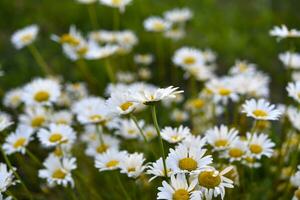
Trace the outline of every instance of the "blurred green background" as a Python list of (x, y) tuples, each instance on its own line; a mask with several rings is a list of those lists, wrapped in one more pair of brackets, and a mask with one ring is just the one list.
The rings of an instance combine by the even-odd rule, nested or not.
[[(142, 25), (143, 20), (150, 15), (160, 15), (165, 11), (172, 8), (186, 6), (194, 11), (194, 19), (188, 23), (187, 29), (188, 33), (186, 38), (170, 45), (166, 38), (162, 45), (165, 52), (165, 66), (172, 67), (170, 57), (176, 48), (185, 45), (201, 48), (210, 48), (218, 53), (219, 72), (224, 73), (231, 66), (237, 58), (245, 59), (258, 64), (259, 68), (268, 73), (272, 76), (272, 87), (278, 89), (279, 93), (271, 93), (273, 99), (277, 101), (281, 99), (284, 86), (282, 76), (284, 70), (277, 57), (278, 53), (288, 49), (288, 42), (284, 41), (277, 43), (275, 39), (268, 36), (268, 31), (275, 25), (285, 24), (292, 28), (300, 28), (300, 0), (254, 0), (250, 1), (239, 0), (134, 0), (122, 16), (121, 27), (134, 30), (138, 35), (140, 41), (134, 52), (155, 52), (155, 44), (153, 40), (153, 34), (145, 32)], [(74, 63), (65, 58), (59, 45), (50, 40), (50, 35), (54, 33), (59, 34), (66, 33), (72, 23), (85, 33), (92, 29), (86, 5), (80, 4), (73, 0), (54, 1), (50, 0), (0, 0), (0, 62), (7, 75), (0, 78), (0, 83), (3, 89), (15, 87), (28, 81), (33, 77), (41, 74), (40, 70), (27, 49), (17, 51), (10, 42), (10, 36), (14, 31), (27, 25), (35, 23), (39, 25), (41, 29), (36, 45), (50, 66), (54, 68), (55, 72), (62, 75), (68, 80), (74, 81), (80, 79), (75, 69)], [(112, 29), (113, 9), (98, 4), (96, 8), (99, 25), (99, 29)], [(90, 68), (97, 76), (101, 85), (98, 91), (102, 91), (107, 82), (101, 62), (89, 61)], [(117, 68), (130, 68), (130, 61)], [(179, 79), (168, 82), (179, 86)], [(154, 65), (152, 70), (157, 72), (158, 68)], [(157, 82), (158, 85), (164, 85)]]

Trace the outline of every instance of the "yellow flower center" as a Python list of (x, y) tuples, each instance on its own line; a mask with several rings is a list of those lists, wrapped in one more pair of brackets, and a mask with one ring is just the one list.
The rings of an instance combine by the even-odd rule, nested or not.
[(195, 99), (191, 101), (191, 103), (194, 107), (199, 109), (203, 107), (204, 103), (204, 101), (200, 99)]
[(191, 171), (196, 169), (197, 167), (197, 163), (194, 159), (190, 158), (184, 158), (180, 160), (179, 161), (179, 168), (183, 170), (186, 170)]
[(21, 137), (17, 140), (16, 141), (13, 146), (13, 147), (17, 149), (18, 148), (24, 146), (26, 141), (26, 138), (22, 137)]
[(135, 172), (136, 170), (136, 168), (135, 167), (131, 167), (126, 170), (129, 172)]
[(174, 200), (188, 200), (189, 198), (189, 192), (187, 190), (183, 189), (179, 189), (175, 191), (172, 198)]
[(66, 175), (66, 174), (63, 170), (59, 169), (58, 169), (54, 171), (52, 175), (53, 178), (60, 179), (64, 179)]
[(102, 116), (100, 115), (92, 115), (91, 117), (90, 115), (90, 120), (93, 122), (99, 122), (102, 118)]
[(171, 138), (173, 141), (177, 141), (181, 139), (182, 138), (178, 135), (173, 135), (175, 136), (171, 136)]
[(58, 124), (68, 124), (67, 120), (63, 119), (59, 119), (55, 122)]
[(25, 34), (27, 35), (23, 35), (21, 38), (21, 41), (24, 43), (29, 42), (33, 39), (33, 35), (31, 34)]
[(126, 102), (121, 105), (120, 104), (120, 108), (124, 111), (126, 111), (134, 104), (132, 102)]
[(256, 117), (264, 117), (268, 116), (267, 112), (263, 111), (265, 110), (258, 109), (256, 110), (254, 110), (253, 113)]
[(112, 0), (112, 3), (111, 1), (112, 5), (116, 6), (120, 5), (122, 1), (120, 0)]
[(109, 147), (109, 146), (105, 144), (102, 144), (98, 146), (96, 150), (98, 153), (102, 153), (106, 152)]
[(216, 140), (214, 144), (215, 144), (216, 147), (226, 147), (228, 144), (228, 140), (226, 139), (218, 139), (220, 140)]
[(219, 90), (219, 94), (222, 96), (227, 96), (231, 94), (231, 90), (230, 90), (226, 88), (220, 88)]
[(248, 156), (244, 159), (249, 163), (254, 163), (255, 161), (255, 159), (251, 157)]
[(128, 132), (129, 135), (133, 135), (137, 132), (133, 129), (129, 129)]
[(255, 154), (260, 154), (263, 150), (262, 146), (257, 144), (251, 144), (249, 147), (251, 152)]
[(221, 181), (221, 178), (218, 172), (210, 171), (204, 171), (200, 173), (198, 177), (198, 181), (199, 185), (208, 188), (215, 188), (215, 187), (220, 185)]
[(191, 65), (196, 63), (196, 59), (195, 58), (191, 56), (186, 56), (188, 57), (185, 57), (183, 61), (185, 63), (183, 64)]
[(40, 91), (36, 93), (34, 97), (35, 101), (40, 102), (48, 101), (50, 96), (49, 92), (45, 91)]
[(31, 122), (31, 126), (34, 127), (39, 127), (43, 125), (45, 121), (45, 118), (43, 116), (40, 116), (33, 118)]
[(111, 168), (116, 167), (119, 163), (119, 161), (117, 160), (112, 160), (106, 163), (106, 167)]
[(53, 153), (54, 153), (55, 156), (59, 157), (63, 156), (63, 152), (61, 148), (57, 147), (56, 147)]
[(244, 153), (241, 149), (237, 148), (231, 148), (229, 151), (229, 155), (234, 158), (238, 158), (244, 155)]
[(59, 133), (55, 133), (53, 134), (49, 137), (49, 141), (53, 143), (61, 141), (61, 140), (63, 136)]
[(80, 44), (80, 41), (76, 38), (69, 34), (65, 34), (60, 37), (60, 42), (63, 43), (67, 43), (71, 45), (76, 46)]
[(88, 47), (85, 46), (77, 49), (77, 54), (80, 56), (84, 56), (88, 51)]
[(163, 23), (159, 22), (156, 22), (156, 24), (155, 22), (153, 26), (154, 30), (159, 31), (163, 31), (165, 27)]

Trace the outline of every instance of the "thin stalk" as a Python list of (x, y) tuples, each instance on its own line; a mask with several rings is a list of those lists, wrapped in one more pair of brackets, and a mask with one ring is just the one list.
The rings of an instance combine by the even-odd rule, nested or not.
[(131, 198), (129, 194), (128, 195), (127, 191), (124, 186), (122, 182), (118, 173), (119, 172), (114, 172), (115, 174), (115, 176), (120, 187), (125, 196), (125, 199), (130, 200), (131, 200)]
[(139, 130), (139, 131), (143, 138), (144, 142), (147, 142), (147, 138), (146, 138), (144, 133), (142, 129), (139, 125), (137, 120), (135, 116), (134, 116), (131, 112), (130, 117), (134, 122), (136, 126)]
[(151, 105), (152, 116), (153, 122), (157, 132), (158, 138), (159, 136), (161, 150), (162, 152), (162, 158), (163, 162), (164, 172), (165, 177), (167, 177), (167, 173), (166, 160), (165, 162), (166, 158), (165, 156), (164, 147), (163, 140), (160, 133), (160, 129), (157, 121), (156, 109), (155, 105)]
[(97, 5), (95, 3), (87, 5), (88, 6), (88, 10), (89, 16), (93, 29), (97, 29), (98, 27), (98, 23), (96, 11), (95, 6)]
[(87, 82), (94, 86), (97, 82), (94, 78), (91, 72), (90, 72), (88, 67), (85, 62), (81, 57), (76, 63), (79, 69), (83, 75)]
[(100, 143), (102, 145), (106, 144), (105, 143), (103, 138), (102, 133), (99, 128), (100, 125), (96, 124), (96, 130), (99, 135)]
[(31, 192), (29, 190), (22, 180), (19, 175), (16, 171), (12, 165), (10, 161), (5, 153), (1, 147), (0, 149), (5, 161), (9, 168), (13, 173), (14, 175), (18, 180), (19, 181), (26, 192), (31, 200), (33, 199), (32, 196)]
[(37, 164), (40, 166), (43, 166), (42, 162), (27, 148), (26, 147), (26, 152), (29, 157)]
[(113, 11), (113, 26), (114, 30), (118, 30), (120, 26), (120, 19), (119, 14), (120, 16), (119, 11), (119, 9), (115, 8)]
[(33, 44), (32, 44), (28, 46), (28, 48), (34, 58), (40, 67), (42, 71), (43, 71), (45, 75), (49, 75), (53, 74), (52, 70), (50, 68), (38, 50)]
[(107, 74), (109, 78), (112, 83), (115, 83), (115, 80), (113, 67), (110, 63), (109, 59), (106, 59), (105, 64)]

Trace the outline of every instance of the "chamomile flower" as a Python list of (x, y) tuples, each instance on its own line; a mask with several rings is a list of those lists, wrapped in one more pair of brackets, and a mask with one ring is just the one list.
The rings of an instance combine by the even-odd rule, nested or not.
[(161, 130), (161, 135), (163, 139), (170, 143), (177, 143), (184, 139), (185, 138), (189, 135), (191, 134), (190, 129), (181, 125), (182, 126), (180, 126), (176, 128), (169, 127), (165, 127), (165, 128)]
[(24, 125), (19, 125), (16, 130), (17, 131), (13, 132), (6, 137), (5, 142), (3, 145), (3, 149), (7, 155), (12, 154), (16, 152), (19, 152), (25, 155), (26, 147), (32, 139), (33, 130), (31, 127)]
[(80, 32), (78, 31), (74, 25), (71, 25), (69, 31), (69, 33), (66, 33), (60, 36), (55, 35), (51, 35), (51, 39), (54, 41), (64, 45), (65, 44), (70, 45), (75, 47), (76, 46), (80, 45), (80, 44), (84, 39)]
[(178, 87), (168, 86), (170, 87), (164, 88), (159, 88), (145, 87), (144, 90), (134, 91), (132, 91), (132, 97), (133, 101), (147, 105), (153, 103), (166, 99), (172, 98), (176, 98), (176, 95), (181, 93), (183, 92), (182, 90), (178, 90)]
[(176, 109), (174, 110), (173, 110), (170, 117), (173, 121), (181, 123), (187, 121), (189, 117), (189, 116), (188, 112), (182, 110)]
[(298, 53), (288, 52), (283, 53), (279, 54), (279, 58), (286, 68), (299, 69), (300, 69), (300, 54)]
[(287, 25), (281, 25), (281, 28), (280, 26), (276, 26), (271, 30), (270, 30), (269, 34), (272, 36), (279, 38), (277, 39), (280, 40), (286, 38), (293, 38), (300, 37), (300, 31), (295, 29), (290, 29), (290, 30), (285, 26)]
[(45, 129), (45, 128), (39, 130), (37, 134), (38, 137), (43, 146), (48, 147), (60, 145), (60, 144), (69, 145), (73, 144), (76, 138), (76, 134), (72, 128), (70, 126), (62, 124), (50, 124), (49, 127), (49, 129)]
[(25, 113), (20, 115), (19, 117), (20, 123), (28, 125), (35, 129), (45, 126), (48, 124), (50, 115), (49, 111), (44, 107), (40, 106), (29, 106), (25, 108)]
[(233, 141), (224, 153), (224, 157), (229, 159), (230, 162), (239, 161), (240, 161), (244, 158), (245, 158), (248, 151), (248, 147), (247, 142), (239, 139), (234, 141)]
[(125, 7), (130, 3), (131, 3), (132, 0), (100, 0), (100, 2), (104, 5), (115, 8), (117, 8), (121, 11), (119, 12), (123, 12), (125, 11)]
[(81, 82), (76, 82), (78, 83), (67, 83), (65, 86), (66, 93), (67, 93), (69, 97), (73, 100), (79, 100), (87, 97), (88, 95), (87, 85), (85, 83)]
[(102, 154), (97, 155), (95, 159), (95, 167), (99, 169), (99, 171), (114, 170), (119, 168), (122, 162), (124, 162), (124, 159), (126, 159), (127, 153), (128, 152), (123, 151), (119, 151), (115, 150), (111, 149), (113, 150), (109, 150)]
[(26, 105), (51, 105), (51, 104), (56, 102), (58, 99), (61, 93), (60, 86), (58, 82), (54, 80), (48, 79), (36, 78), (38, 79), (35, 79), (31, 82), (26, 85), (25, 86), (23, 90), (22, 96), (22, 100), (24, 101)]
[[(132, 119), (124, 119), (120, 121), (119, 121), (117, 129), (116, 134), (122, 136), (123, 138), (130, 139), (138, 138), (140, 134), (139, 130), (136, 125)], [(142, 127), (144, 126), (144, 121), (140, 120), (141, 121), (138, 121), (139, 126)]]
[(191, 199), (196, 200), (200, 200), (203, 198), (191, 198), (193, 192), (197, 184), (197, 180), (195, 180), (190, 183), (189, 183), (184, 174), (178, 174), (176, 175), (172, 175), (171, 177), (171, 181), (172, 182), (168, 183), (165, 181), (162, 182), (162, 187), (158, 187), (159, 191), (157, 195), (157, 199), (172, 200), (189, 200)]
[(174, 53), (173, 59), (172, 59), (174, 64), (183, 68), (190, 66), (203, 64), (205, 62), (202, 54), (198, 49), (187, 47), (183, 47), (179, 49)]
[(146, 66), (151, 64), (154, 60), (154, 56), (151, 54), (138, 54), (134, 55), (134, 62), (137, 64), (146, 65)]
[[(118, 150), (119, 148), (120, 141), (115, 137), (109, 135), (105, 135), (102, 133), (97, 133), (99, 134), (97, 135), (102, 134), (102, 138), (100, 141), (99, 135), (96, 140), (89, 142), (86, 151), (85, 151), (87, 155), (95, 157), (96, 156), (100, 154), (102, 154), (110, 150)], [(104, 141), (101, 141), (102, 140)]]
[(213, 197), (221, 196), (221, 199), (224, 199), (225, 193), (225, 188), (233, 188), (233, 181), (226, 177), (225, 176), (226, 173), (231, 170), (231, 167), (228, 167), (221, 171), (219, 171), (212, 167), (208, 167), (204, 169), (199, 171), (197, 175), (198, 185), (200, 189), (205, 197), (205, 199), (209, 200), (213, 199)]
[(252, 133), (254, 134), (248, 133), (247, 134), (247, 139), (249, 148), (249, 152), (252, 158), (253, 157), (259, 159), (263, 156), (271, 157), (273, 152), (273, 148), (275, 145), (268, 137), (267, 135), (260, 133), (262, 134)]
[(17, 31), (13, 34), (11, 38), (11, 42), (12, 42), (16, 49), (21, 49), (26, 46), (31, 44), (36, 38), (38, 34), (39, 30), (38, 26), (36, 25), (31, 25)]
[(183, 23), (191, 19), (193, 15), (193, 14), (190, 9), (186, 8), (180, 8), (182, 9), (177, 8), (172, 10), (171, 10), (164, 13), (164, 17), (169, 21), (173, 23)]
[(300, 102), (300, 81), (295, 81), (297, 82), (292, 82), (288, 83), (288, 87), (287, 85), (286, 89), (288, 91), (288, 95), (298, 102), (299, 104)]
[(212, 163), (212, 159), (211, 155), (205, 155), (206, 151), (206, 149), (197, 148), (193, 147), (188, 147), (184, 145), (180, 144), (182, 145), (178, 145), (175, 149), (171, 149), (169, 154), (166, 160), (167, 164), (171, 169), (173, 173), (191, 173), (204, 167)]
[[(157, 133), (155, 127), (152, 125), (145, 125), (143, 129), (144, 134), (148, 142), (149, 141), (153, 139), (157, 136)], [(141, 139), (143, 139), (142, 137), (141, 135)]]
[[(160, 158), (154, 162), (150, 163), (147, 168), (148, 168), (147, 173), (147, 174), (152, 175), (153, 175), (149, 180), (149, 182), (158, 177), (162, 177), (166, 176), (165, 173), (164, 169), (163, 162), (162, 158)], [(172, 170), (166, 166), (167, 170), (166, 169), (167, 173), (167, 176), (170, 177), (172, 173)]]
[(65, 187), (69, 186), (67, 185), (70, 184), (73, 188), (74, 186), (74, 180), (73, 180), (71, 172), (75, 169), (77, 168), (76, 162), (76, 158), (73, 157), (69, 158), (65, 157), (61, 158), (56, 157), (56, 156), (51, 155), (44, 161), (43, 166), (46, 168), (39, 170), (39, 177), (43, 179), (46, 179), (49, 185), (55, 185), (53, 184), (61, 185)]
[(9, 170), (8, 166), (6, 164), (2, 163), (0, 163), (0, 194), (6, 191), (7, 191), (8, 187), (9, 187), (16, 184), (18, 182), (15, 179), (13, 172), (14, 171)]
[(247, 74), (252, 74), (256, 72), (256, 65), (252, 63), (250, 63), (244, 60), (236, 60), (234, 66), (232, 66), (229, 72), (229, 73), (234, 75)]
[(130, 113), (133, 112), (136, 107), (137, 102), (133, 102), (131, 101), (132, 97), (131, 94), (127, 92), (120, 92), (116, 93), (112, 93), (110, 98), (106, 101), (107, 106), (110, 108), (112, 113), (119, 115), (125, 115)]
[(70, 125), (72, 124), (73, 116), (71, 112), (67, 110), (60, 110), (62, 111), (55, 112), (51, 117), (51, 122), (57, 124), (61, 124)]
[(14, 89), (13, 89), (7, 92), (6, 93), (4, 97), (3, 103), (6, 107), (13, 108), (17, 108), (22, 102), (22, 89), (18, 88)]
[(121, 173), (127, 174), (127, 176), (132, 178), (136, 178), (141, 175), (141, 173), (145, 170), (146, 166), (144, 165), (143, 164), (145, 160), (144, 155), (140, 153), (136, 153), (132, 154), (129, 154), (129, 155), (125, 157), (124, 161), (122, 162), (120, 166), (121, 170)]
[(256, 100), (254, 99), (249, 99), (251, 100), (246, 100), (246, 101), (242, 106), (242, 112), (247, 114), (246, 115), (249, 117), (251, 117), (257, 120), (278, 120), (282, 113), (281, 112), (281, 111), (275, 108), (275, 105), (270, 104), (270, 103), (263, 99)]
[(232, 128), (231, 129), (224, 125), (222, 125), (218, 127), (217, 126), (213, 128), (206, 131), (205, 136), (205, 137), (207, 141), (214, 149), (215, 150), (223, 150), (229, 147), (231, 143), (238, 139), (238, 132), (236, 129)]
[(144, 29), (145, 27), (146, 31), (155, 32), (163, 32), (171, 28), (171, 23), (168, 21), (162, 18), (156, 16), (152, 16), (144, 20)]

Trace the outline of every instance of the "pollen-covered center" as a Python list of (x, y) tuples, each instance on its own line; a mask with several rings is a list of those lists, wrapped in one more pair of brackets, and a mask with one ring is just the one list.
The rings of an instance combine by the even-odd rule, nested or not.
[(134, 104), (131, 102), (126, 102), (122, 104), (121, 103), (120, 108), (123, 110), (121, 111), (126, 111)]
[(50, 135), (52, 136), (49, 137), (49, 141), (54, 143), (57, 142), (61, 141), (63, 137), (62, 134), (58, 133), (54, 133)]
[(131, 167), (126, 170), (129, 172), (135, 172), (136, 170), (136, 168), (135, 167)]
[(63, 43), (67, 43), (71, 45), (76, 46), (80, 44), (80, 41), (76, 38), (69, 34), (65, 34), (60, 37), (60, 42)]
[(250, 151), (255, 154), (260, 154), (263, 150), (262, 146), (257, 144), (251, 144), (249, 147)]
[(35, 101), (40, 102), (44, 102), (49, 100), (50, 96), (49, 92), (45, 91), (38, 91), (34, 96)]
[(122, 1), (120, 0), (112, 0), (111, 4), (112, 2), (112, 6), (113, 5), (117, 6), (121, 4)]
[(16, 141), (13, 145), (14, 148), (18, 148), (24, 146), (26, 142), (26, 138), (22, 137), (20, 137), (20, 138), (16, 140)]
[(119, 161), (117, 160), (110, 160), (110, 161), (106, 163), (106, 167), (110, 168), (115, 167), (119, 164)]
[(231, 94), (231, 90), (226, 88), (220, 88), (219, 90), (219, 94), (222, 96), (227, 96)]
[(183, 61), (185, 63), (183, 64), (191, 65), (196, 63), (196, 61), (195, 57), (191, 56), (186, 56)]
[(197, 167), (197, 162), (192, 158), (184, 158), (180, 160), (179, 161), (179, 168), (183, 170), (186, 170), (191, 171), (196, 169)]
[(94, 122), (98, 122), (99, 121), (102, 119), (102, 116), (98, 114), (90, 116), (90, 120)]
[(43, 125), (45, 121), (45, 117), (42, 116), (38, 116), (36, 117), (31, 120), (31, 126), (34, 127), (39, 127)]
[(185, 189), (179, 189), (175, 191), (172, 198), (174, 200), (188, 200), (189, 198), (189, 192)]
[(106, 152), (109, 147), (109, 146), (105, 144), (102, 144), (98, 146), (96, 150), (98, 153), (102, 153)]
[(220, 140), (216, 140), (214, 144), (216, 147), (226, 147), (228, 144), (228, 140), (226, 139), (218, 139)]
[(199, 185), (208, 188), (213, 188), (219, 186), (221, 182), (221, 178), (218, 172), (214, 171), (202, 171), (198, 176), (198, 181)]
[(200, 99), (193, 99), (195, 100), (191, 100), (193, 101), (191, 102), (194, 107), (197, 108), (202, 108), (204, 104), (204, 101)]
[(229, 151), (229, 153), (230, 157), (237, 158), (238, 158), (244, 155), (244, 151), (240, 150), (242, 149), (236, 148), (231, 148)]
[(53, 178), (60, 179), (64, 179), (66, 175), (66, 174), (63, 170), (59, 169), (58, 169), (54, 171), (52, 175)]
[(25, 43), (28, 42), (29, 42), (33, 39), (33, 35), (31, 34), (26, 34), (21, 37), (21, 41)]
[(163, 23), (159, 22), (157, 22), (153, 24), (153, 26), (154, 30), (159, 31), (163, 31), (165, 27)]
[(264, 117), (268, 116), (267, 112), (263, 110), (259, 109), (257, 109), (253, 111), (253, 114), (257, 117)]

